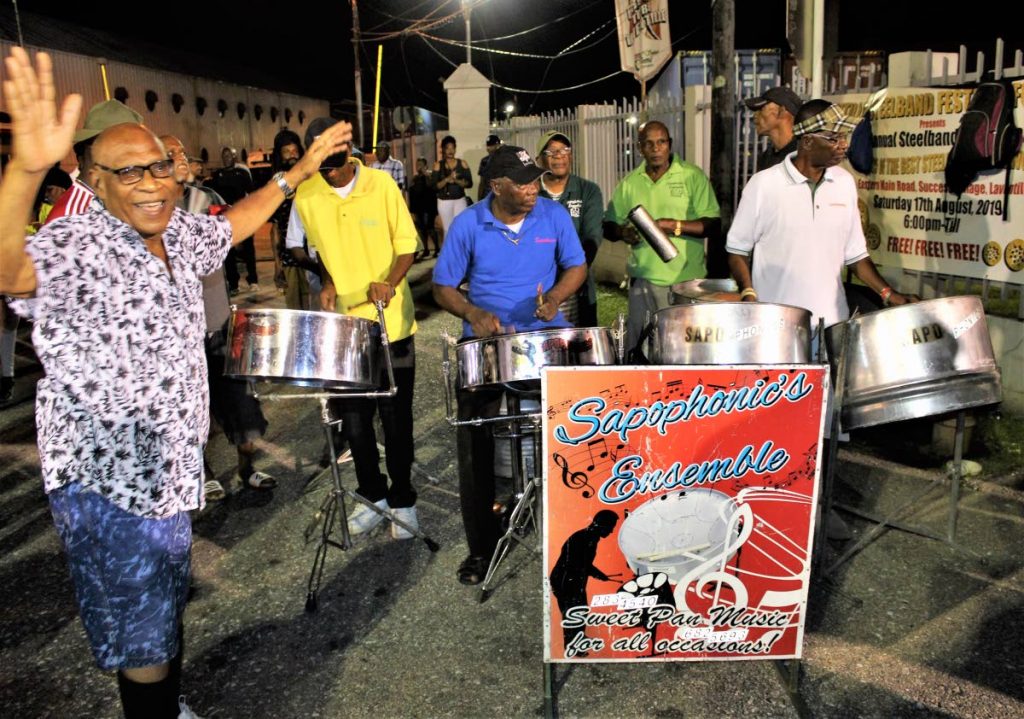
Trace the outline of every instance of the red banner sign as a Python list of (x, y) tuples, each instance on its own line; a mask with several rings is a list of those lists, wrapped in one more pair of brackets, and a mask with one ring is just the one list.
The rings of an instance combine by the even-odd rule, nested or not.
[(547, 368), (544, 379), (546, 474), (544, 492), (545, 660), (549, 661), (716, 660), (800, 657), (801, 652), (827, 383), (826, 367), (808, 365), (792, 367), (677, 367), (647, 368), (579, 367)]

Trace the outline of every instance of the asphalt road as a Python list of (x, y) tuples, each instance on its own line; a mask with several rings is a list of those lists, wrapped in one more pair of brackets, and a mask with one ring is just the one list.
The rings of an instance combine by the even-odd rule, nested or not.
[[(207, 717), (529, 717), (544, 713), (540, 558), (520, 547), (502, 567), (502, 580), (487, 603), (454, 578), (465, 551), (458, 502), (453, 432), (445, 420), (440, 364), (442, 330), (457, 333), (459, 323), (427, 302), (430, 263), (413, 268), (420, 302), (415, 410), (420, 522), (441, 549), (433, 553), (422, 541), (394, 541), (383, 526), (347, 550), (329, 549), (316, 613), (304, 611), (314, 545), (304, 540), (329, 486), (317, 463), (323, 441), (318, 406), (313, 400), (264, 402), (270, 425), (256, 466), (279, 478), (273, 492), (240, 491), (195, 516), (194, 592), (186, 617), (185, 687), (191, 707)], [(890, 529), (827, 577), (812, 578), (808, 624), (795, 694), (790, 695), (777, 663), (762, 661), (554, 666), (554, 713), (563, 717), (1024, 717), (1024, 570), (1024, 498), (1019, 475), (974, 484), (962, 494), (956, 546)], [(30, 389), (39, 369), (21, 352), (16, 403), (0, 410), (0, 706), (8, 717), (120, 717), (115, 679), (94, 669), (77, 615), (71, 586), (39, 481)], [(904, 521), (944, 531), (949, 489), (938, 472), (895, 465), (864, 451), (842, 451), (837, 497), (851, 506), (884, 515), (914, 497)], [(226, 482), (234, 470), (234, 450), (217, 434), (208, 450), (215, 472)], [(241, 295), (241, 303), (281, 306), (268, 275), (258, 296)], [(871, 530), (873, 524), (846, 514), (857, 537)], [(351, 463), (341, 471), (346, 485), (355, 486)], [(851, 544), (830, 543), (830, 560)]]

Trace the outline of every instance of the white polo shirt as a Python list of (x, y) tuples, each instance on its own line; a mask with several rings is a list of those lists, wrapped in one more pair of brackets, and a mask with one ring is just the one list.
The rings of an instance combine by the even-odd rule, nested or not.
[(744, 188), (741, 200), (728, 234), (726, 249), (730, 253), (747, 256), (753, 253), (752, 280), (760, 301), (798, 306), (812, 311), (812, 331), (821, 316), (827, 326), (848, 318), (849, 312), (842, 284), (842, 269), (868, 255), (858, 210), (855, 181), (848, 172), (838, 167), (827, 168), (817, 188), (793, 166), (794, 152), (777, 165), (755, 174)]

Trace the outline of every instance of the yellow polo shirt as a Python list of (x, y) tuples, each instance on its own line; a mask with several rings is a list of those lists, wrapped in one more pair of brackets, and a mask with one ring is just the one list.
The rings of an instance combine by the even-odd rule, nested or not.
[[(389, 173), (359, 165), (351, 194), (343, 198), (317, 173), (298, 186), (294, 203), (305, 230), (309, 245), (315, 249), (333, 280), (337, 291), (337, 312), (377, 321), (376, 309), (366, 301), (370, 282), (385, 282), (398, 255), (416, 253), (417, 233), (401, 193)], [(416, 331), (414, 303), (407, 280), (403, 279), (395, 289), (396, 294), (384, 311), (389, 339), (395, 341), (408, 337)]]

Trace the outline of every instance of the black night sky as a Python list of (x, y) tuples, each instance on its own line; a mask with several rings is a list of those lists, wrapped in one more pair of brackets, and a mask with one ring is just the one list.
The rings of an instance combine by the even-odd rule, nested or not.
[[(327, 98), (350, 108), (354, 96), (351, 0), (304, 0), (274, 4), (271, 12), (257, 12), (267, 5), (231, 0), (200, 3), (180, 2), (161, 12), (158, 5), (111, 0), (100, 3), (58, 4), (36, 0), (18, 0), (23, 23), (57, 15), (78, 25), (114, 33), (130, 52), (133, 43), (173, 47), (203, 57), (210, 77), (218, 77), (217, 66), (255, 70), (275, 81), (278, 89)], [(524, 90), (569, 88), (610, 74), (618, 69), (613, 0), (485, 0), (472, 11), (473, 66), (502, 87)], [(459, 0), (358, 0), (362, 38), (363, 102), (372, 103), (378, 45), (383, 44), (382, 105), (415, 105), (444, 113), (443, 79), (466, 57), (464, 48), (445, 44), (441, 39), (464, 41), (465, 31)], [(977, 50), (993, 53), (997, 31), (989, 12), (958, 13), (955, 23), (935, 5), (897, 0), (829, 0), (829, 8), (838, 7), (838, 50), (957, 50), (961, 43), (969, 45), (969, 68)], [(559, 108), (638, 94), (638, 84), (622, 72), (615, 77), (572, 91), (537, 94), (496, 88), (491, 99), (497, 107), (514, 98), (520, 113)], [(786, 0), (736, 0), (736, 48), (785, 48)], [(705, 50), (711, 47), (711, 0), (670, 0), (670, 25), (675, 50)], [(408, 32), (414, 20), (450, 18), (423, 32)], [(1019, 37), (1006, 37), (1008, 63), (1015, 48), (1024, 46)], [(578, 50), (555, 59), (524, 57), (529, 54), (552, 56), (571, 47)], [(517, 55), (486, 53), (481, 47), (494, 48)]]

